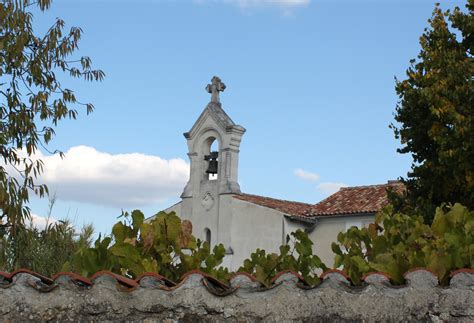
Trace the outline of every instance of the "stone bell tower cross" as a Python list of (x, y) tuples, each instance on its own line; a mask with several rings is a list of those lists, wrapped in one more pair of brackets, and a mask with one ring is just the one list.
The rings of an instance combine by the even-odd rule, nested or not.
[[(184, 133), (188, 146), (188, 155), (190, 159), (190, 178), (181, 196), (182, 200), (182, 206), (181, 213), (182, 217), (191, 220), (193, 224), (193, 233), (203, 240), (209, 240), (212, 246), (218, 243), (222, 243), (227, 247), (231, 246), (230, 235), (230, 228), (232, 221), (232, 195), (241, 193), (238, 181), (238, 172), (239, 150), (242, 137), (246, 130), (241, 126), (235, 124), (222, 108), (220, 101), (219, 94), (227, 88), (219, 77), (214, 76), (210, 84), (206, 86), (207, 92), (211, 94), (211, 100), (189, 132)], [(216, 141), (218, 149), (215, 153), (211, 151), (211, 147)]]

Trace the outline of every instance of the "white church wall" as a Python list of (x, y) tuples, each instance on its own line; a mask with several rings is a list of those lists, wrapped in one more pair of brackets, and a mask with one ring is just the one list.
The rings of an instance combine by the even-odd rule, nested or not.
[(283, 229), (284, 225), (283, 213), (277, 211), (273, 209), (268, 208), (234, 198), (232, 202), (232, 211), (231, 242), (231, 246), (234, 252), (230, 266), (232, 270), (236, 270), (243, 262), (253, 252), (258, 248), (264, 249), (268, 252), (277, 252), (279, 247), (284, 241)]
[(284, 225), (284, 229), (283, 236), (286, 240), (286, 236), (292, 232), (294, 232), (299, 229), (303, 231), (306, 227), (300, 222), (292, 221), (290, 221), (285, 218)]
[[(232, 222), (230, 226), (230, 246), (233, 251), (233, 256), (227, 256), (223, 264), (233, 270), (237, 270), (256, 248), (264, 249), (268, 252), (278, 252), (279, 246), (285, 243), (286, 235), (297, 230), (307, 228), (298, 222), (287, 220), (282, 212), (237, 199), (232, 198)], [(334, 254), (331, 249), (331, 243), (336, 241), (338, 233), (345, 231), (351, 226), (366, 227), (375, 220), (373, 215), (365, 216), (329, 217), (320, 219), (314, 230), (308, 235), (313, 242), (313, 253), (318, 255), (328, 267), (334, 266)], [(193, 234), (202, 241), (206, 239), (204, 228), (209, 226), (203, 217), (203, 221), (193, 220)], [(182, 212), (182, 203), (177, 203), (164, 211), (169, 212), (173, 211), (183, 219), (192, 220)], [(212, 246), (223, 241), (217, 241), (218, 233), (211, 229)]]
[(313, 253), (317, 254), (328, 267), (332, 267), (334, 264), (334, 254), (331, 248), (331, 244), (337, 240), (337, 235), (341, 232), (346, 231), (346, 225), (356, 223), (360, 223), (365, 226), (374, 221), (374, 216), (370, 215), (371, 216), (355, 216), (333, 217), (324, 218), (320, 219), (314, 230), (308, 235), (313, 242)]

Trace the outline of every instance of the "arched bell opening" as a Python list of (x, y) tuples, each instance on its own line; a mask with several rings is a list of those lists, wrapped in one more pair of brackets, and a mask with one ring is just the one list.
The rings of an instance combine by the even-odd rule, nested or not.
[(211, 145), (210, 150), (211, 159), (209, 162), (208, 168), (206, 172), (208, 175), (208, 180), (217, 180), (218, 178), (218, 172), (219, 154), (218, 152), (219, 148), (218, 141), (216, 140), (215, 139)]
[(205, 172), (204, 176), (206, 180), (212, 181), (217, 180), (219, 175), (219, 141), (214, 137), (209, 137), (205, 142), (206, 147), (204, 155), (205, 164)]

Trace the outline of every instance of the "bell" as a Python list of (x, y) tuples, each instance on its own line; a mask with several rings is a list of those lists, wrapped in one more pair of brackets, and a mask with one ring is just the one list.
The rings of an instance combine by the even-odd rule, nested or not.
[(207, 168), (206, 173), (211, 174), (217, 174), (218, 170), (218, 161), (216, 160), (210, 160), (209, 163), (208, 170)]
[(210, 155), (207, 155), (203, 158), (207, 161), (209, 161), (208, 169), (206, 171), (207, 174), (217, 174), (218, 172), (218, 152), (211, 152)]

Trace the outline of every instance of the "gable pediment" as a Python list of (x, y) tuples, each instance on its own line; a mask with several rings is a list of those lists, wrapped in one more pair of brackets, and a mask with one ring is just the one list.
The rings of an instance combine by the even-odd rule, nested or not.
[(230, 127), (235, 126), (235, 124), (233, 121), (222, 108), (220, 103), (216, 102), (210, 102), (203, 111), (198, 119), (193, 126), (189, 132), (184, 133), (184, 136), (188, 139), (193, 137), (202, 129), (203, 125), (208, 124), (207, 120), (211, 119), (214, 124), (218, 127), (224, 132)]

